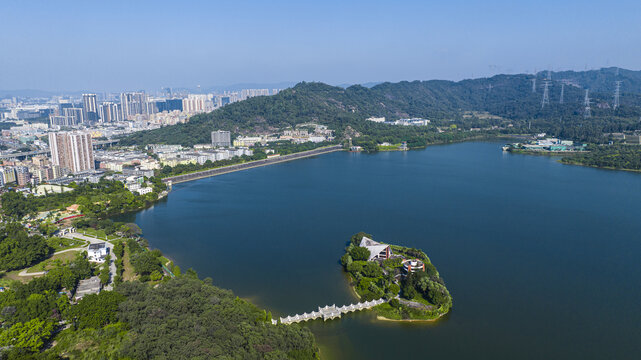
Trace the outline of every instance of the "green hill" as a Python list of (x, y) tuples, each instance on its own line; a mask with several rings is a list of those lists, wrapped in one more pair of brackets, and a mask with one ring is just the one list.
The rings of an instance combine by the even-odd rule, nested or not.
[[(522, 131), (530, 124), (532, 131), (546, 131), (552, 134), (586, 140), (594, 140), (603, 132), (638, 129), (641, 112), (641, 94), (633, 92), (625, 92), (625, 88), (641, 89), (641, 77), (638, 72), (620, 71), (621, 76), (625, 75), (631, 85), (622, 88), (621, 106), (615, 111), (611, 108), (612, 92), (591, 91), (592, 117), (586, 120), (583, 116), (584, 89), (579, 83), (584, 82), (589, 85), (602, 84), (599, 88), (604, 89), (610, 80), (609, 69), (602, 69), (603, 76), (599, 77), (591, 73), (575, 73), (574, 83), (564, 87), (564, 104), (559, 103), (562, 79), (567, 83), (571, 73), (554, 74), (549, 89), (550, 105), (542, 109), (541, 104), (543, 90), (540, 86), (532, 92), (532, 75), (499, 75), (492, 77), (455, 82), (438, 80), (391, 83), (381, 83), (371, 88), (355, 85), (345, 89), (320, 83), (300, 83), (273, 96), (262, 96), (231, 104), (210, 113), (193, 116), (188, 123), (164, 127), (160, 129), (136, 133), (122, 140), (123, 145), (158, 143), (190, 145), (209, 142), (210, 132), (217, 129), (226, 129), (236, 134), (269, 133), (286, 127), (311, 121), (329, 125), (340, 137), (347, 128), (360, 134), (381, 139), (386, 136), (396, 139), (426, 138), (437, 133), (436, 126), (447, 127), (454, 124), (459, 129), (512, 124), (511, 129)], [(363, 121), (370, 116), (384, 116), (389, 119), (408, 117), (423, 117), (432, 120), (434, 126), (417, 128), (403, 128)], [(542, 85), (543, 76), (539, 73), (537, 84)]]

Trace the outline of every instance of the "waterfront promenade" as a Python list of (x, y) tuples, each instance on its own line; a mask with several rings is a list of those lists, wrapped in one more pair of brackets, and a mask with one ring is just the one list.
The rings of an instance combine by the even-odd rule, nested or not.
[(270, 165), (298, 159), (308, 157), (329, 153), (342, 150), (342, 145), (335, 145), (316, 149), (267, 159), (259, 160), (238, 164), (186, 174), (169, 177), (162, 179), (163, 182), (167, 182), (178, 183), (195, 180), (208, 177), (215, 176), (237, 171), (245, 170), (262, 166)]

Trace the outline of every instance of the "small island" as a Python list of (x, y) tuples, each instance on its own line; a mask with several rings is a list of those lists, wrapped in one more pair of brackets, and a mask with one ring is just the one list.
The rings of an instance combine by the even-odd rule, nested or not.
[(430, 321), (435, 320), (448, 313), (452, 307), (452, 298), (437, 270), (423, 251), (416, 249), (376, 242), (370, 234), (360, 232), (352, 236), (345, 253), (341, 258), (341, 262), (345, 270), (349, 275), (352, 287), (360, 299), (366, 301), (384, 298), (390, 300), (374, 308), (380, 320), (405, 321)]

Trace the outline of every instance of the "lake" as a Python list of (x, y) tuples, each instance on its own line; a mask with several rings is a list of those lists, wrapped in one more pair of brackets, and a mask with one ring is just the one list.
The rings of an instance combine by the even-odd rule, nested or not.
[(175, 185), (168, 199), (134, 215), (151, 247), (160, 249), (184, 270), (192, 266), (201, 278), (211, 277), (215, 285), (229, 289), (279, 316), (317, 310), (318, 306), (356, 302), (338, 262), (351, 235), (361, 230), (372, 234), (379, 241), (419, 248), (426, 252), (443, 277), (454, 300), (453, 312), (434, 324), (413, 324), (376, 321), (373, 312), (353, 313), (325, 323), (320, 320), (304, 324), (316, 335), (324, 359), (429, 358), (468, 359), (472, 358), (515, 359), (561, 358), (566, 359), (641, 358), (641, 174), (562, 165), (552, 157), (505, 154), (497, 142), (469, 142), (431, 147), (418, 151), (370, 154), (341, 152)]

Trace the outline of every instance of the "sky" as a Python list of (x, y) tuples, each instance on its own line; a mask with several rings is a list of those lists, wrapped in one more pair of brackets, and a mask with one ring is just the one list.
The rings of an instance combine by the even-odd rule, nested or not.
[(0, 0), (0, 89), (34, 89), (54, 91), (92, 91), (157, 90), (163, 87), (206, 87), (245, 83), (265, 83), (320, 81), (335, 85), (386, 81), (475, 78), (500, 73), (519, 73), (547, 70), (580, 70), (614, 66), (635, 70), (641, 70), (641, 1), (548, 0), (422, 1), (308, 1), (304, 0), (236, 1), (157, 0), (101, 1)]

